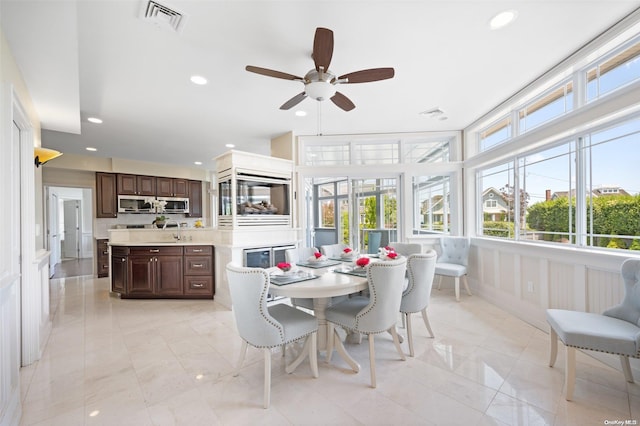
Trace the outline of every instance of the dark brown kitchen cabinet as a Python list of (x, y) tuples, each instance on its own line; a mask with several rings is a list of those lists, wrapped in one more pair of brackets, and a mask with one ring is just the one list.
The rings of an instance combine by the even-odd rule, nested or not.
[(108, 239), (97, 239), (96, 249), (97, 271), (97, 275), (99, 278), (103, 277), (107, 277), (109, 274), (109, 256)]
[(125, 174), (117, 174), (117, 191), (118, 195), (131, 195), (152, 196), (156, 196), (156, 178), (152, 176), (148, 176)]
[[(124, 298), (212, 298), (214, 291), (213, 268), (213, 246), (191, 246), (172, 245), (168, 246), (112, 246), (112, 291), (119, 293)], [(122, 273), (123, 268), (127, 273)]]
[(188, 180), (189, 194), (189, 213), (186, 215), (189, 217), (202, 217), (202, 181)]
[(117, 198), (116, 175), (111, 173), (96, 172), (96, 218), (113, 218), (117, 217)]
[(124, 247), (112, 247), (111, 273), (112, 291), (122, 294), (126, 292), (128, 268), (127, 264), (128, 256), (128, 248)]
[(188, 189), (188, 182), (186, 179), (172, 178), (156, 177), (156, 195), (160, 197), (177, 197), (186, 198), (189, 196)]

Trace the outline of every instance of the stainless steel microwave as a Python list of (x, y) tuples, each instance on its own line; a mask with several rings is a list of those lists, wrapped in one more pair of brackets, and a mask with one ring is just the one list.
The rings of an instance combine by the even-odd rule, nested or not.
[(157, 197), (157, 201), (164, 204), (162, 212), (167, 213), (189, 213), (189, 198), (169, 197)]
[(118, 195), (118, 213), (155, 213), (155, 208), (153, 204), (154, 198), (152, 197), (144, 197), (128, 195)]

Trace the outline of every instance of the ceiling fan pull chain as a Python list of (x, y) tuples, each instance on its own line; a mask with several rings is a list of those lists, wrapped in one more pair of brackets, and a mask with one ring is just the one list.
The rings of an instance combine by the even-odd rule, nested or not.
[(322, 102), (318, 102), (317, 105), (318, 112), (317, 115), (317, 122), (318, 130), (317, 134), (318, 136), (322, 136), (322, 119), (321, 117), (322, 113), (321, 108)]

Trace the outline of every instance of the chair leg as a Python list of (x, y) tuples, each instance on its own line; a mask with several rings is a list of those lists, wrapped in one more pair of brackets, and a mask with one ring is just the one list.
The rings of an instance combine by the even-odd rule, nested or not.
[(369, 334), (368, 338), (369, 340), (369, 352), (370, 364), (371, 386), (372, 388), (376, 388), (377, 384), (376, 385), (375, 363), (375, 359), (374, 338), (374, 334)]
[(565, 399), (571, 402), (573, 395), (575, 383), (575, 366), (576, 350), (574, 347), (566, 346), (565, 378)]
[(466, 291), (469, 296), (473, 295), (472, 294), (470, 290), (468, 285), (467, 276), (465, 275), (463, 275), (462, 278)]
[(456, 301), (460, 302), (460, 277), (455, 277), (455, 293)]
[(269, 408), (270, 402), (270, 396), (271, 374), (271, 352), (270, 348), (263, 348), (264, 356), (264, 400), (263, 405), (264, 409)]
[(237, 365), (235, 370), (233, 374), (234, 377), (239, 375), (239, 373), (245, 358), (248, 346), (248, 343), (244, 340), (243, 340), (241, 348)]
[(389, 330), (392, 336), (393, 336), (393, 340), (397, 350), (400, 355), (401, 359), (406, 362), (406, 358), (404, 353), (400, 345), (400, 341), (398, 337), (399, 337), (397, 333), (396, 327), (394, 324)]
[(558, 342), (558, 338), (557, 334), (553, 328), (550, 328), (550, 354), (549, 367), (553, 367), (555, 363), (557, 358)]
[(431, 338), (434, 338), (435, 336), (431, 328), (430, 323), (428, 319), (426, 308), (424, 308), (421, 312), (423, 320)]
[[(398, 335), (398, 340), (399, 338), (400, 343), (403, 343), (404, 339), (402, 335)], [(391, 335), (393, 336), (393, 335), (390, 330), (386, 331)]]
[(622, 369), (624, 373), (626, 381), (630, 383), (634, 383), (634, 381), (632, 371), (630, 365), (629, 358), (628, 356), (620, 355), (620, 359), (622, 367)]
[(406, 318), (406, 323), (407, 337), (409, 349), (409, 355), (410, 357), (414, 357), (414, 350), (412, 332), (411, 314), (409, 313), (405, 313), (402, 318)]

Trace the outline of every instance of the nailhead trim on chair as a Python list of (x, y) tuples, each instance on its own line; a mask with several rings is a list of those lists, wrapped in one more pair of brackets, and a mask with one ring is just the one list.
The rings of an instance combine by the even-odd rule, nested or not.
[[(316, 330), (301, 336), (295, 339), (285, 341), (284, 332), (283, 328), (279, 324), (275, 323), (267, 316), (262, 308), (263, 307), (263, 303), (268, 293), (268, 286), (266, 286), (261, 294), (260, 299), (260, 313), (263, 318), (269, 323), (277, 328), (279, 332), (282, 342), (276, 345), (265, 346), (259, 345), (254, 345), (248, 342), (247, 343), (252, 346), (256, 348), (276, 348), (281, 346), (287, 344), (294, 342), (310, 335), (318, 331)], [(252, 274), (256, 272), (252, 271), (239, 271), (239, 273), (244, 274)], [(267, 273), (263, 271), (263, 275), (266, 275), (267, 279), (269, 279)]]
[(572, 345), (567, 345), (567, 344), (563, 342), (564, 346), (572, 347), (577, 349), (595, 351), (605, 353), (622, 356), (625, 356), (633, 358), (640, 358), (640, 348), (638, 351), (635, 355), (631, 355), (623, 354), (615, 352), (606, 351), (592, 348), (576, 346)]

